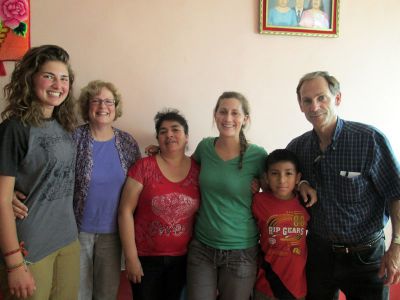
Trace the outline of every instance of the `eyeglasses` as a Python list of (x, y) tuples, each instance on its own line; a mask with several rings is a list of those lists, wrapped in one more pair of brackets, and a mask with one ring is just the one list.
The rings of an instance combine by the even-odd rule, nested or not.
[(99, 106), (100, 105), (104, 103), (107, 106), (111, 106), (115, 105), (115, 99), (101, 99), (95, 98), (90, 100), (90, 104)]

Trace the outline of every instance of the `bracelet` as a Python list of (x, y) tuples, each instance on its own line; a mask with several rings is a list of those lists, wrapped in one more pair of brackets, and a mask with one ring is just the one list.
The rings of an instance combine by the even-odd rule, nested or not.
[(22, 241), (21, 243), (20, 241), (19, 248), (16, 249), (8, 252), (3, 255), (5, 257), (10, 256), (19, 252), (21, 252), (24, 258), (28, 253), (27, 251), (24, 247), (24, 242)]
[(308, 181), (306, 180), (302, 180), (298, 182), (300, 183), (297, 184), (297, 191), (299, 191), (299, 189), (301, 185), (301, 184), (306, 183), (309, 185), (310, 185)]
[(395, 244), (400, 245), (400, 236), (396, 235), (394, 235), (392, 236), (392, 240), (391, 242)]
[(25, 266), (25, 270), (26, 272), (26, 267), (27, 265), (25, 260), (24, 259), (21, 263), (14, 265), (10, 267), (7, 267), (7, 273), (10, 273), (23, 266)]

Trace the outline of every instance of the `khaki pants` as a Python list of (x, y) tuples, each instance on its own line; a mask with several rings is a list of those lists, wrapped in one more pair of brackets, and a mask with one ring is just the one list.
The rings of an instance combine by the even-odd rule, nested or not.
[[(47, 299), (52, 300), (76, 300), (77, 298), (79, 286), (79, 254), (80, 250), (79, 241), (77, 240), (54, 252), (37, 262), (28, 266), (34, 278), (37, 288), (33, 296), (28, 298), (30, 300), (43, 300)], [(0, 286), (3, 294), (4, 300), (9, 300), (20, 299), (10, 295), (7, 283), (7, 273), (3, 266), (0, 266)]]

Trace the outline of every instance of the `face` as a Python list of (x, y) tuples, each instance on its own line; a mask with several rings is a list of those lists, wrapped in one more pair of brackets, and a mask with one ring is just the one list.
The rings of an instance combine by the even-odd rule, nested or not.
[(98, 95), (94, 96), (93, 98), (89, 99), (89, 112), (88, 110), (90, 124), (96, 126), (111, 126), (115, 118), (115, 103), (112, 103), (114, 99), (114, 95), (111, 91), (104, 87), (103, 87)]
[(288, 0), (278, 0), (278, 6), (282, 7), (286, 7), (288, 4)]
[(184, 128), (179, 122), (172, 120), (164, 120), (161, 124), (157, 138), (161, 152), (166, 153), (176, 151), (182, 151), (184, 154), (186, 146), (188, 142), (188, 137), (185, 133)]
[(292, 199), (294, 196), (293, 190), (294, 192), (296, 185), (299, 181), (301, 177), (301, 174), (297, 172), (293, 163), (288, 161), (282, 161), (271, 165), (268, 170), (266, 174), (266, 180), (271, 190), (275, 197), (279, 199), (286, 200)]
[(313, 125), (314, 129), (322, 129), (336, 125), (337, 115), (336, 107), (340, 105), (341, 100), (341, 96), (340, 92), (334, 95), (330, 92), (327, 81), (322, 77), (317, 77), (317, 78), (304, 82), (300, 89), (300, 100), (299, 104), (301, 110), (305, 115), (308, 121)]
[(227, 99), (222, 99), (214, 116), (215, 120), (220, 136), (231, 137), (239, 137), (240, 129), (245, 125), (248, 120), (248, 115), (245, 115), (241, 104), (239, 100), (234, 98), (229, 98)]
[(38, 72), (33, 75), (33, 79), (34, 91), (38, 101), (42, 106), (45, 117), (51, 117), (54, 109), (54, 107), (61, 105), (68, 95), (70, 87), (68, 67), (62, 62), (58, 61), (48, 61), (41, 66)]
[(312, 0), (312, 8), (315, 9), (319, 9), (321, 4), (321, 1), (319, 0)]

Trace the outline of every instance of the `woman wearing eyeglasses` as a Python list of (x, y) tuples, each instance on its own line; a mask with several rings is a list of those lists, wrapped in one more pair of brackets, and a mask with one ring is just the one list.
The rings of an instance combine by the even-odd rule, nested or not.
[[(80, 260), (80, 281), (79, 296), (80, 300), (92, 299), (97, 300), (117, 298), (120, 277), (121, 247), (118, 231), (117, 220), (117, 212), (120, 195), (129, 167), (141, 157), (138, 145), (131, 135), (112, 126), (114, 121), (122, 115), (121, 98), (115, 86), (109, 82), (94, 80), (82, 89), (79, 101), (81, 116), (85, 124), (75, 129), (72, 135), (77, 147), (76, 165), (75, 169), (74, 210), (79, 232), (79, 240), (81, 245)], [(27, 217), (28, 208), (15, 198), (13, 204), (14, 214), (21, 219)], [(26, 198), (22, 193), (16, 193), (20, 199)]]
[(137, 143), (131, 135), (112, 126), (114, 121), (122, 115), (121, 98), (115, 87), (112, 83), (95, 80), (82, 89), (79, 101), (82, 119), (88, 123), (77, 128), (73, 133), (73, 137), (77, 145), (77, 154), (74, 199), (74, 209), (79, 231), (79, 239), (81, 244), (80, 267), (80, 284), (79, 299), (117, 299), (120, 275), (121, 249), (117, 223), (117, 212), (120, 195), (129, 167), (140, 158), (140, 151)]

